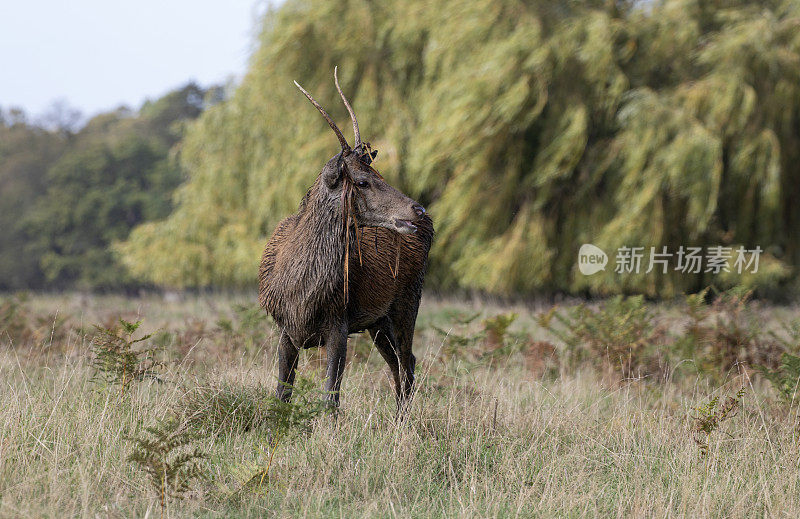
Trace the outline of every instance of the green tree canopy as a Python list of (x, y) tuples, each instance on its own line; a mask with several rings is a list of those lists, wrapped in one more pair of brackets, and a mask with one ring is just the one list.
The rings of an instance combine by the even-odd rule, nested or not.
[(49, 131), (29, 122), (20, 110), (0, 111), (0, 290), (17, 289), (39, 285), (43, 277), (37, 259), (41, 253), (28, 237), (22, 222), (44, 189), (47, 169), (62, 152), (68, 141), (62, 133)]
[(5, 116), (0, 127), (0, 225), (0, 289), (81, 287), (86, 288), (121, 288), (135, 283), (118, 263), (108, 247), (113, 241), (125, 239), (134, 226), (145, 221), (164, 218), (171, 212), (171, 194), (184, 178), (171, 150), (181, 137), (185, 123), (197, 117), (208, 102), (219, 100), (220, 89), (213, 89), (210, 93), (194, 84), (188, 84), (154, 101), (148, 101), (136, 112), (123, 108), (93, 117), (78, 131), (73, 130), (67, 113), (62, 124), (50, 117), (44, 124), (31, 124), (18, 112)]
[[(338, 149), (328, 127), (292, 84), (294, 78), (315, 95), (344, 129), (348, 118), (332, 83), (333, 66), (338, 64), (343, 87), (357, 111), (363, 135), (380, 151), (376, 167), (395, 185), (428, 206), (437, 227), (429, 278), (435, 287), (473, 289), (502, 294), (526, 294), (552, 290), (609, 292), (630, 291), (667, 295), (715, 282), (775, 285), (785, 280), (800, 257), (800, 205), (793, 202), (800, 185), (800, 5), (799, 1), (667, 0), (661, 2), (474, 0), (345, 1), (289, 0), (267, 17), (248, 73), (230, 99), (208, 110), (191, 127), (182, 144), (181, 162), (191, 179), (176, 192), (177, 208), (167, 219), (139, 226), (117, 250), (134, 276), (167, 285), (253, 285), (261, 248), (279, 219), (291, 213), (323, 164)], [(577, 250), (582, 243), (593, 243), (610, 252), (621, 246), (740, 245), (765, 248), (758, 277), (667, 274), (616, 275), (612, 268), (588, 278), (577, 272)]]

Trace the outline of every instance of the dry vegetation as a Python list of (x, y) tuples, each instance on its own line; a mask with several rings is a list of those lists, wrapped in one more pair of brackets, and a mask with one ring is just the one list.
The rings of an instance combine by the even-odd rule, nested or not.
[[(693, 516), (800, 516), (800, 420), (795, 392), (799, 371), (797, 309), (748, 302), (746, 294), (732, 292), (713, 298), (698, 296), (680, 303), (651, 306), (636, 298), (537, 309), (475, 301), (424, 300), (417, 328), (418, 390), (407, 422), (394, 421), (394, 400), (383, 361), (364, 336), (352, 337), (341, 412), (334, 418), (318, 405), (322, 352), (303, 352), (295, 401), (285, 406), (273, 400), (275, 331), (249, 295), (184, 296), (170, 302), (156, 296), (141, 298), (67, 296), (4, 297), (0, 306), (0, 517), (157, 517), (163, 501), (165, 517), (362, 516), (379, 517), (494, 516)], [(110, 376), (97, 356), (109, 342), (127, 355), (124, 374), (136, 373), (138, 359), (148, 376)], [(159, 490), (160, 481), (173, 482), (181, 488)]]

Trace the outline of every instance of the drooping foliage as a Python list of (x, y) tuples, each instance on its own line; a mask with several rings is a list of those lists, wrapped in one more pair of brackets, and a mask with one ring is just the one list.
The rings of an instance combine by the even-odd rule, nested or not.
[[(332, 83), (333, 66), (338, 64), (343, 88), (357, 111), (364, 137), (380, 152), (375, 166), (396, 186), (429, 207), (437, 228), (428, 285), (445, 289), (476, 289), (499, 294), (529, 294), (542, 291), (640, 292), (664, 296), (710, 284), (784, 285), (800, 256), (800, 169), (800, 3), (796, 1), (666, 0), (662, 2), (471, 0), (389, 2), (354, 0), (336, 2), (290, 0), (267, 16), (248, 73), (230, 99), (202, 114), (182, 143), (182, 165), (191, 178), (177, 193), (175, 211), (164, 221), (142, 225), (117, 249), (133, 275), (165, 285), (252, 285), (262, 245), (280, 219), (291, 213), (325, 161), (338, 150), (335, 139), (319, 115), (292, 85), (294, 78), (312, 92), (344, 129), (348, 118)], [(667, 247), (674, 252), (681, 246), (743, 246), (764, 248), (757, 276), (663, 273), (614, 274), (614, 253), (619, 246)], [(607, 270), (585, 277), (577, 270), (577, 251), (582, 243), (594, 243), (610, 255)]]

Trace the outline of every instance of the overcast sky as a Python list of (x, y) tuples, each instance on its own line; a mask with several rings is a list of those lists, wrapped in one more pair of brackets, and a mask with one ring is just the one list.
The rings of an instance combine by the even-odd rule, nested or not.
[(154, 98), (193, 79), (205, 86), (243, 75), (254, 40), (258, 19), (268, 5), (265, 0), (230, 0), (220, 1), (198, 0), (0, 0), (0, 108), (21, 107), (34, 116), (41, 115), (54, 101), (61, 100), (89, 115), (125, 104), (135, 108), (146, 98)]

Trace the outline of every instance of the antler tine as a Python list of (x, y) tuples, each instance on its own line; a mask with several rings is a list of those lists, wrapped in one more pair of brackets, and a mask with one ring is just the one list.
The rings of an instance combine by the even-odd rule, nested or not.
[(335, 67), (334, 72), (335, 83), (338, 91), (350, 115), (353, 125), (355, 140), (354, 148), (357, 148), (361, 143), (360, 133), (358, 123), (354, 111), (342, 91), (339, 84), (338, 77), (338, 67)]
[(303, 87), (296, 81), (293, 82), (300, 90), (325, 118), (329, 125), (336, 135), (340, 143), (343, 150), (349, 150), (350, 147), (342, 133), (338, 128), (329, 115)]

